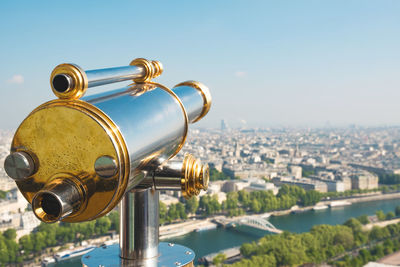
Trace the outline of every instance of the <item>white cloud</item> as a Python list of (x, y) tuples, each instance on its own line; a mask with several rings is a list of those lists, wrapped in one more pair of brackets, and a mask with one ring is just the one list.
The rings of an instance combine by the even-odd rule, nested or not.
[(235, 74), (235, 76), (241, 78), (241, 77), (245, 77), (247, 74), (247, 72), (243, 71), (236, 71)]
[(16, 74), (12, 76), (7, 82), (11, 84), (23, 84), (24, 82), (24, 78), (23, 76), (19, 74)]

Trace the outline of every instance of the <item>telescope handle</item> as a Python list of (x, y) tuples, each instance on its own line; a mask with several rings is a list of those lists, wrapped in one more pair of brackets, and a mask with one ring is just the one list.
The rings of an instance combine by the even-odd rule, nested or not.
[(163, 67), (160, 61), (151, 61), (141, 58), (137, 58), (131, 62), (129, 66), (116, 67), (110, 68), (90, 70), (86, 71), (74, 64), (68, 64), (66, 63), (58, 65), (51, 73), (50, 82), (53, 93), (59, 98), (64, 99), (78, 99), (82, 97), (88, 88), (119, 82), (130, 80), (139, 83), (148, 81), (161, 75), (163, 71)]

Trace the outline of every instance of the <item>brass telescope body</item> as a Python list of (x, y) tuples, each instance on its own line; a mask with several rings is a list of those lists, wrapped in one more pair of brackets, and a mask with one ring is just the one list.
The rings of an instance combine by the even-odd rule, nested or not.
[[(208, 166), (202, 164), (191, 155), (186, 155), (183, 163), (168, 161), (178, 153), (184, 144), (187, 136), (189, 124), (198, 121), (207, 114), (211, 104), (211, 96), (207, 87), (200, 83), (191, 81), (180, 83), (172, 89), (149, 81), (162, 73), (162, 66), (160, 62), (138, 59), (131, 62), (131, 66), (85, 72), (78, 66), (71, 64), (63, 64), (56, 67), (51, 76), (52, 91), (60, 98), (45, 103), (33, 110), (17, 129), (11, 147), (11, 153), (5, 161), (5, 171), (15, 180), (18, 187), (24, 196), (32, 205), (35, 215), (44, 222), (79, 222), (91, 220), (103, 216), (116, 207), (126, 193), (134, 188), (166, 187), (173, 190), (181, 190), (183, 194), (187, 198), (197, 194), (208, 186)], [(131, 85), (116, 90), (84, 97), (87, 88), (127, 80), (135, 80)]]

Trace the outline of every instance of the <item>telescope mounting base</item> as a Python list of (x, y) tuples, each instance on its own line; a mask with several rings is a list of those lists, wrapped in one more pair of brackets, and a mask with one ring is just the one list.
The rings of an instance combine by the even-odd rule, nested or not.
[(126, 267), (128, 266), (137, 267), (141, 266), (146, 267), (175, 267), (192, 267), (195, 255), (194, 251), (184, 246), (177, 244), (162, 242), (160, 242), (158, 247), (159, 255), (158, 257), (142, 260), (125, 260), (120, 257), (120, 250), (118, 244), (107, 246), (102, 246), (93, 250), (82, 257), (82, 265), (88, 267), (110, 267), (108, 266), (117, 267), (122, 266)]

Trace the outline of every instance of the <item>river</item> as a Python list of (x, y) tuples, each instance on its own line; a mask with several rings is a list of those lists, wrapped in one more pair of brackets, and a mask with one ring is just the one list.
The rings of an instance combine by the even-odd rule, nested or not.
[[(400, 205), (400, 199), (392, 199), (388, 200), (384, 200), (356, 203), (349, 206), (331, 208), (323, 210), (315, 211), (310, 210), (302, 213), (292, 214), (268, 218), (270, 222), (279, 229), (299, 233), (309, 231), (313, 225), (324, 224), (329, 224), (334, 225), (344, 223), (348, 218), (355, 217), (362, 215), (374, 215), (377, 210), (382, 210), (386, 213), (390, 211), (394, 211), (396, 206)], [(191, 248), (196, 252), (196, 258), (202, 257), (208, 254), (232, 247), (239, 246), (243, 243), (255, 241), (267, 233), (258, 231), (241, 228), (237, 229), (228, 229), (219, 228), (200, 232), (193, 232), (183, 236), (162, 241), (167, 242), (172, 242), (181, 244)], [(80, 259), (76, 259), (63, 263), (57, 264), (56, 267), (73, 266), (80, 266)]]

